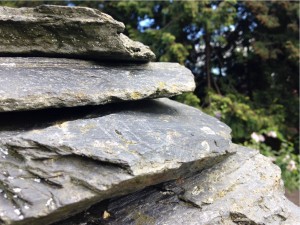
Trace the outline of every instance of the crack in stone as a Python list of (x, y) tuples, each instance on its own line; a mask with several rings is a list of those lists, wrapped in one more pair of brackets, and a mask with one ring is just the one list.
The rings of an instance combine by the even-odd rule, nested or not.
[[(126, 171), (129, 175), (133, 175), (134, 173), (131, 168), (129, 164), (128, 164), (124, 161), (117, 162), (116, 160), (105, 159), (105, 158), (101, 159), (93, 157), (90, 157), (83, 155), (76, 154), (73, 150), (73, 148), (68, 146), (62, 146), (56, 147), (43, 144), (37, 141), (32, 140), (23, 138), (21, 139), (26, 142), (25, 143), (21, 143), (15, 145), (12, 143), (6, 144), (9, 149), (17, 151), (16, 149), (23, 150), (25, 150), (23, 154), (27, 154), (26, 150), (29, 149), (33, 149), (37, 151), (42, 151), (51, 153), (55, 153), (58, 155), (52, 155), (48, 157), (31, 158), (31, 160), (38, 160), (42, 161), (46, 160), (50, 160), (52, 159), (57, 160), (68, 157), (77, 157), (81, 159), (79, 160), (85, 160), (95, 162), (96, 164), (100, 164), (104, 166), (109, 166), (121, 169)], [(25, 159), (25, 158), (21, 153), (20, 155)], [(25, 146), (19, 146), (23, 144)]]

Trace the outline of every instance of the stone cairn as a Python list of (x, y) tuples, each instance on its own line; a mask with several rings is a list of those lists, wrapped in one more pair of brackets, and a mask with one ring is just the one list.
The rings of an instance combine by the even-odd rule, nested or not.
[(123, 35), (124, 25), (98, 10), (80, 7), (42, 6), (34, 8), (0, 8), (0, 225), (45, 225), (134, 224), (138, 225), (163, 224), (289, 224), (293, 225), (300, 224), (300, 209), (284, 197), (284, 190), (279, 168), (256, 150), (248, 149), (231, 143), (230, 128), (218, 120), (196, 109), (165, 98), (194, 90), (195, 85), (191, 72), (177, 63), (148, 62), (156, 58), (148, 47)]

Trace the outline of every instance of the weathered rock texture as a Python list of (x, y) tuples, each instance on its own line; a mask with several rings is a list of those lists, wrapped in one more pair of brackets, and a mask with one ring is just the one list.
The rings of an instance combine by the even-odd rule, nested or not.
[(101, 107), (83, 118), (65, 122), (61, 121), (51, 126), (25, 130), (22, 126), (12, 131), (3, 129), (0, 133), (0, 221), (4, 224), (48, 224), (84, 210), (93, 204), (105, 199), (136, 191), (147, 186), (156, 184), (190, 174), (202, 169), (213, 165), (232, 154), (230, 148), (230, 129), (216, 119), (206, 115), (198, 110), (170, 100), (151, 100), (137, 103), (133, 102)]
[(71, 7), (45, 5), (34, 8), (18, 8), (0, 7), (0, 56), (41, 56), (81, 58), (99, 60), (107, 59), (105, 60), (148, 61), (155, 59), (154, 53), (146, 46), (141, 43), (133, 41), (126, 36), (122, 34), (125, 28), (124, 24), (115, 20), (110, 16), (95, 9), (80, 7)]
[(184, 224), (203, 225), (231, 224), (250, 225), (277, 225), (281, 224), (292, 225), (296, 225), (300, 224), (300, 209), (284, 197), (284, 189), (280, 175), (280, 169), (263, 156), (256, 151), (237, 146), (234, 146), (236, 153), (213, 167), (188, 178), (180, 179), (174, 182), (170, 182), (148, 188), (144, 190), (128, 196), (104, 202), (94, 206), (88, 211), (62, 222), (56, 223), (55, 225), (103, 224), (116, 225), (123, 224), (130, 225), (143, 224), (152, 225), (156, 224), (163, 225), (180, 225)]
[[(181, 65), (172, 63), (124, 64), (109, 64), (108, 60), (148, 62), (155, 57), (148, 47), (123, 36), (124, 25), (99, 11), (81, 7), (42, 6), (35, 8), (23, 8), (19, 9), (0, 7), (0, 225), (47, 225), (55, 222), (59, 225), (124, 224), (140, 225), (225, 224), (255, 225), (270, 224), (300, 224), (300, 209), (285, 199), (279, 168), (257, 152), (231, 144), (230, 128), (216, 119), (188, 106), (167, 99), (153, 100), (142, 100), (148, 98), (167, 97), (194, 90), (195, 86), (192, 73)], [(101, 63), (63, 57), (80, 58), (107, 61)], [(36, 58), (32, 56), (57, 57), (61, 58)], [(90, 206), (99, 203), (85, 212)], [(68, 218), (78, 213), (82, 214)]]
[(76, 106), (104, 104), (111, 102), (149, 98), (164, 97), (172, 96), (180, 93), (194, 90), (195, 86), (193, 75), (188, 69), (175, 63), (122, 64), (99, 64), (87, 61), (71, 59), (31, 58), (0, 58), (0, 112), (6, 111), (29, 110), (53, 107), (72, 107)]

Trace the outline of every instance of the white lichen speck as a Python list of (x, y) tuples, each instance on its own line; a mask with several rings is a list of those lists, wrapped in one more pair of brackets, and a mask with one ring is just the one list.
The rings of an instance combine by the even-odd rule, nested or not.
[(217, 134), (210, 128), (205, 126), (201, 128), (199, 129), (207, 134), (214, 135)]
[(203, 141), (201, 144), (202, 147), (204, 147), (205, 151), (209, 151), (210, 149), (210, 147), (207, 141)]
[(20, 188), (13, 188), (13, 190), (15, 193), (19, 193), (23, 190)]
[(19, 209), (15, 209), (14, 211), (16, 215), (17, 214), (19, 217), (21, 215), (21, 211)]
[(8, 155), (8, 151), (4, 149), (0, 148), (0, 153), (1, 151), (4, 155)]
[(35, 178), (34, 181), (38, 183), (42, 182), (41, 181), (41, 179), (37, 178)]

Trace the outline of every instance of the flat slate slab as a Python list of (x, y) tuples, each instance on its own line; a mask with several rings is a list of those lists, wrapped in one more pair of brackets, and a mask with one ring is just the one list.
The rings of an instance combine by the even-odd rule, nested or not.
[(44, 5), (34, 8), (20, 8), (0, 7), (0, 56), (33, 56), (78, 58), (98, 60), (131, 61), (136, 61), (147, 62), (155, 59), (154, 53), (146, 46), (139, 42), (136, 42), (130, 39), (122, 33), (125, 28), (124, 24), (115, 20), (110, 16), (99, 11), (99, 10), (83, 7), (71, 7), (63, 6)]
[[(232, 154), (230, 148), (230, 129), (226, 125), (194, 108), (166, 99), (131, 102), (114, 105), (99, 106), (85, 116), (71, 121), (68, 119), (52, 121), (53, 125), (34, 123), (32, 118), (28, 122), (33, 126), (8, 129), (2, 128), (0, 135), (0, 221), (4, 224), (29, 224), (33, 225), (48, 224), (68, 217), (86, 209), (90, 206), (104, 199), (122, 195), (165, 181), (179, 178), (211, 166)], [(8, 113), (0, 117), (0, 124), (8, 123), (6, 118)], [(40, 111), (40, 117), (36, 113), (34, 118), (45, 117), (45, 111)], [(17, 113), (16, 118), (22, 113)], [(77, 114), (75, 108), (73, 114)], [(25, 124), (19, 121), (20, 125)]]
[(53, 107), (72, 107), (76, 106), (104, 104), (112, 102), (132, 100), (137, 100), (147, 98), (168, 97), (189, 91), (193, 91), (195, 87), (194, 78), (191, 72), (183, 66), (176, 63), (159, 63), (137, 64), (100, 64), (95, 62), (71, 59), (35, 58), (14, 58), (0, 57), (0, 112), (8, 111), (31, 110)]
[(293, 225), (300, 224), (300, 208), (295, 205), (284, 197), (284, 189), (280, 174), (280, 169), (276, 166), (267, 158), (263, 156), (256, 151), (239, 146), (233, 146), (236, 150), (236, 154), (231, 155), (226, 159), (213, 167), (188, 178), (179, 179), (174, 182), (170, 182), (147, 188), (139, 192), (123, 197), (103, 202), (94, 206), (87, 211), (61, 222), (55, 223), (55, 225), (71, 225), (92, 224), (115, 225), (123, 224), (130, 225), (142, 224), (153, 225), (180, 225), (184, 224), (199, 225), (234, 225), (238, 224), (243, 225), (260, 225), (264, 224), (273, 225)]

